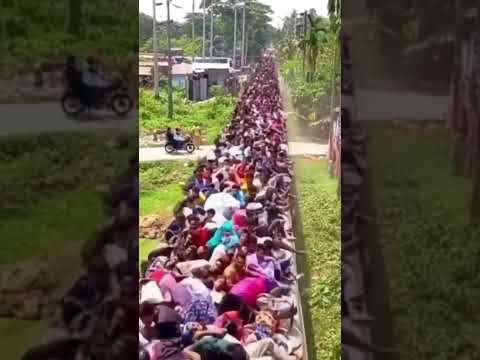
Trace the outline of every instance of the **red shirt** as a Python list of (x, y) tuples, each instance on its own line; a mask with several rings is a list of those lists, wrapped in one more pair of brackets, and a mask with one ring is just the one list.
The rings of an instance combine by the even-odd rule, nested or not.
[(199, 229), (194, 230), (191, 232), (192, 238), (192, 244), (198, 247), (204, 247), (210, 238), (211, 234), (211, 230), (201, 227), (197, 228)]

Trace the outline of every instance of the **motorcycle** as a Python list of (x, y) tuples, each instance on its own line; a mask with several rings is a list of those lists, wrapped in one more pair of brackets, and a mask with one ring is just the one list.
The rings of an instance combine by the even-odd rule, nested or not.
[(184, 141), (180, 142), (180, 144), (176, 146), (168, 141), (165, 145), (165, 149), (166, 153), (171, 154), (180, 150), (184, 150), (191, 154), (195, 151), (196, 147), (191, 138), (192, 137), (187, 137)]
[(86, 110), (95, 109), (111, 109), (117, 116), (122, 117), (128, 114), (133, 109), (133, 101), (128, 92), (128, 87), (125, 81), (117, 77), (108, 88), (99, 90), (99, 94), (92, 104), (87, 104), (85, 100), (69, 88), (62, 97), (61, 102), (63, 111), (69, 116), (75, 117)]

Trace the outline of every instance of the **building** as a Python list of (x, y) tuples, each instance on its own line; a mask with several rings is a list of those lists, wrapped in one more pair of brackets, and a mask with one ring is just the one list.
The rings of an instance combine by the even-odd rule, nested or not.
[(173, 86), (178, 88), (182, 88), (188, 91), (188, 82), (193, 72), (191, 64), (183, 63), (179, 64), (174, 64), (172, 67), (172, 78)]
[[(177, 56), (173, 58), (172, 67), (172, 82), (174, 87), (185, 89), (188, 98), (193, 101), (200, 101), (208, 99), (210, 96), (208, 89), (212, 86), (217, 85), (223, 87), (227, 92), (236, 93), (239, 91), (238, 77), (232, 66), (232, 60), (229, 58), (192, 58)], [(140, 84), (146, 86), (153, 83), (153, 73), (154, 59), (153, 54), (140, 54), (139, 65), (139, 76)], [(168, 59), (164, 56), (158, 56), (157, 68), (158, 66), (159, 77), (164, 78), (168, 77)]]
[(208, 79), (208, 86), (209, 88), (214, 85), (219, 85), (227, 89), (228, 79), (230, 78), (233, 71), (232, 64), (232, 60), (229, 58), (195, 58), (193, 61), (193, 72), (203, 72), (207, 75)]

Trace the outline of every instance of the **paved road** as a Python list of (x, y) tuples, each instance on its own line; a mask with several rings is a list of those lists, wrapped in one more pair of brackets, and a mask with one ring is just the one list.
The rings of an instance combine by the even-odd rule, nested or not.
[(358, 90), (356, 93), (356, 105), (358, 118), (361, 120), (445, 120), (448, 112), (448, 96), (431, 96), (413, 92), (383, 92), (364, 90)]
[(29, 134), (63, 131), (95, 131), (104, 129), (137, 132), (138, 116), (134, 110), (126, 118), (118, 118), (112, 112), (102, 111), (93, 111), (90, 119), (85, 114), (76, 119), (69, 118), (63, 113), (60, 103), (49, 103), (25, 104), (0, 104), (0, 135)]
[[(166, 160), (195, 160), (206, 156), (210, 150), (214, 149), (214, 145), (209, 145), (205, 146), (201, 146), (200, 150), (196, 150), (192, 155), (185, 152), (171, 155), (166, 153), (163, 147), (155, 147), (139, 148), (139, 156), (140, 162)], [(310, 155), (325, 156), (327, 149), (327, 145), (314, 143), (294, 142), (289, 142), (289, 149), (290, 155)]]

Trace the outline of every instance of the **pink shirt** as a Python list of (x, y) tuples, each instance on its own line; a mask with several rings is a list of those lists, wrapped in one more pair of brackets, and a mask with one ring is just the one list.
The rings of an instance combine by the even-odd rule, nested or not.
[(249, 306), (255, 307), (258, 296), (266, 291), (266, 287), (265, 278), (261, 277), (246, 277), (234, 285), (231, 290), (230, 293), (238, 296), (244, 300)]

